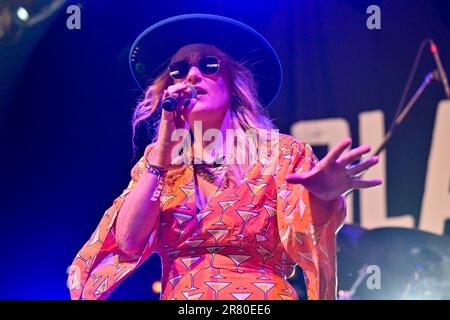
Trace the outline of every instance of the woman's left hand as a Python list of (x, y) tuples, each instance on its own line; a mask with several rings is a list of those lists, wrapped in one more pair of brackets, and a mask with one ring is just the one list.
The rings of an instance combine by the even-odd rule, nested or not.
[(310, 171), (298, 174), (291, 174), (285, 177), (288, 183), (301, 184), (317, 198), (327, 201), (335, 200), (348, 191), (353, 189), (370, 188), (381, 184), (382, 180), (377, 179), (373, 180), (360, 179), (357, 176), (374, 165), (378, 162), (378, 157), (373, 156), (361, 162), (354, 164), (363, 155), (370, 151), (370, 145), (362, 145), (347, 152), (343, 153), (346, 148), (350, 146), (352, 142), (350, 138), (346, 138), (336, 146)]

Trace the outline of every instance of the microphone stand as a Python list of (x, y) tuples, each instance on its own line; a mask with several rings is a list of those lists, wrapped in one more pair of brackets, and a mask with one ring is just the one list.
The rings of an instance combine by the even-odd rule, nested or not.
[(390, 129), (386, 134), (381, 144), (373, 155), (378, 155), (385, 149), (387, 144), (392, 137), (394, 131), (401, 123), (412, 108), (418, 99), (423, 93), (429, 85), (432, 82), (430, 81), (439, 79), (437, 73), (437, 69), (427, 73), (421, 85), (400, 114), (395, 118), (393, 124)]

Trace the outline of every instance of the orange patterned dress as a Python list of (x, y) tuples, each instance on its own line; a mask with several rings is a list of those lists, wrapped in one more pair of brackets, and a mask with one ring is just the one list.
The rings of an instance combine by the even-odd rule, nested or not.
[[(286, 279), (293, 275), (297, 263), (303, 269), (309, 299), (335, 299), (336, 288), (335, 235), (343, 223), (345, 212), (345, 201), (342, 197), (327, 207), (312, 198), (309, 192), (300, 185), (287, 183), (284, 178), (288, 174), (310, 170), (317, 161), (309, 145), (302, 143), (287, 135), (281, 135), (278, 143), (279, 151), (277, 161), (256, 161), (237, 188), (219, 188), (203, 208), (196, 208), (195, 194), (194, 165), (188, 165), (178, 168), (177, 174), (166, 180), (161, 196), (161, 211), (147, 244), (141, 255), (131, 260), (123, 255), (117, 246), (114, 234), (114, 225), (123, 203), (145, 169), (145, 157), (154, 146), (150, 145), (131, 172), (132, 179), (128, 186), (105, 213), (94, 233), (78, 253), (70, 267), (68, 283), (72, 299), (105, 299), (129, 275), (153, 253), (158, 253), (162, 262), (162, 290), (160, 299), (172, 299), (245, 300), (249, 299), (268, 300), (282, 299), (291, 300), (298, 299), (296, 292)], [(325, 209), (330, 218), (322, 225), (313, 224), (314, 213), (323, 214)]]

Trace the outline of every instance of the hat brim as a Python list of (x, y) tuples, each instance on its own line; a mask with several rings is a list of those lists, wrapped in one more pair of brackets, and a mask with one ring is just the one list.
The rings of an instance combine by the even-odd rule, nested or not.
[(235, 20), (221, 16), (206, 14), (184, 14), (186, 15), (175, 16), (161, 21), (151, 26), (142, 32), (132, 45), (129, 57), (130, 68), (134, 78), (140, 87), (144, 89), (161, 73), (166, 69), (171, 57), (183, 46), (194, 43), (203, 43), (213, 45), (225, 52), (239, 62), (243, 62), (252, 72), (258, 87), (259, 97), (262, 103), (268, 106), (274, 101), (281, 87), (282, 77), (281, 63), (274, 49), (262, 35), (247, 25)]

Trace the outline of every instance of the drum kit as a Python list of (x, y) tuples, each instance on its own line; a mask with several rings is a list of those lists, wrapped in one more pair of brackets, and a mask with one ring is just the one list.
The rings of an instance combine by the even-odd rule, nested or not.
[(400, 300), (409, 300), (450, 299), (450, 237), (437, 235), (415, 229), (395, 228), (382, 228), (367, 230), (356, 225), (345, 225), (337, 235), (338, 293), (338, 299), (345, 300), (372, 300), (377, 299)]

